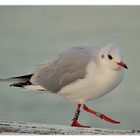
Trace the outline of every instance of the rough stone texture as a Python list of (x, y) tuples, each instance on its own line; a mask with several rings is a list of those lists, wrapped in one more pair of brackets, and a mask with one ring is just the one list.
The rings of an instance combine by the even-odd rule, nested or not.
[(79, 128), (67, 126), (56, 125), (42, 124), (36, 123), (22, 122), (4, 121), (0, 121), (0, 134), (3, 135), (23, 135), (21, 134), (28, 135), (136, 135), (140, 134), (140, 130), (113, 130), (109, 129), (91, 128)]

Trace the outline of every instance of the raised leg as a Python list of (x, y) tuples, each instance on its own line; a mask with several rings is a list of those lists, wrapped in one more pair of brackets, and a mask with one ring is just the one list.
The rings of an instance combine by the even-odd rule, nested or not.
[(83, 103), (83, 108), (85, 111), (90, 113), (108, 122), (113, 123), (121, 123), (117, 121), (112, 119), (105, 115), (95, 111), (89, 108), (84, 104)]
[(78, 104), (77, 107), (74, 117), (72, 120), (72, 122), (71, 126), (74, 127), (80, 127), (89, 128), (91, 126), (86, 126), (79, 124), (78, 119), (80, 114), (80, 110), (81, 104)]

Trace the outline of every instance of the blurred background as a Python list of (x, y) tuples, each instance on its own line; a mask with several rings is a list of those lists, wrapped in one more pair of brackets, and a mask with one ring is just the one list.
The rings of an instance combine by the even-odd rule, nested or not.
[[(0, 6), (0, 78), (6, 78), (12, 76), (17, 76), (31, 72), (37, 65), (52, 59), (58, 55), (58, 54), (67, 49), (74, 46), (84, 46), (99, 45), (103, 46), (111, 43), (115, 43), (121, 46), (124, 52), (124, 59), (129, 68), (126, 72), (123, 82), (115, 90), (103, 97), (93, 101), (88, 102), (88, 106), (121, 122), (121, 124), (115, 125), (110, 124), (82, 111), (81, 110), (80, 120), (81, 124), (91, 125), (93, 127), (117, 129), (140, 129), (140, 63), (139, 65), (140, 59), (140, 7), (138, 6)], [(9, 120), (31, 122), (54, 124), (69, 125), (70, 124), (75, 112), (75, 108), (72, 104), (53, 94), (48, 93), (44, 94), (23, 91), (17, 88), (11, 88), (6, 84), (0, 83), (0, 120)]]

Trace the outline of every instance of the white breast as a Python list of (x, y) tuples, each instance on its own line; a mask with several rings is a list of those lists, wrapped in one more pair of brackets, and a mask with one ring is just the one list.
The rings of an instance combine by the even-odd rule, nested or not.
[(84, 79), (80, 79), (73, 83), (69, 85), (62, 88), (58, 94), (58, 95), (62, 96), (70, 101), (74, 103), (81, 103), (81, 104), (89, 100), (95, 99), (106, 94), (116, 87), (121, 81), (123, 76), (123, 72), (122, 71), (118, 71), (110, 70), (99, 68), (97, 69), (94, 62), (90, 62), (88, 65), (87, 70), (87, 74)]

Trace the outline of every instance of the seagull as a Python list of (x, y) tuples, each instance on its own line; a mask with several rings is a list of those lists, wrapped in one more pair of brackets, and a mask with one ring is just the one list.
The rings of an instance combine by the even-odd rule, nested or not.
[(88, 101), (93, 100), (105, 95), (111, 91), (119, 85), (123, 78), (124, 72), (124, 68), (128, 69), (127, 65), (123, 62), (122, 57), (122, 53), (121, 49), (118, 45), (114, 44), (110, 44), (103, 47), (99, 46), (72, 47), (63, 53), (59, 54), (57, 58), (39, 66), (31, 73), (26, 75), (21, 76), (2, 79), (0, 81), (6, 82), (10, 82), (10, 87), (17, 87), (22, 88), (28, 90), (40, 92), (50, 92), (59, 96), (61, 96), (72, 103), (76, 106), (76, 111), (73, 119), (72, 120), (71, 126), (76, 127), (91, 127), (89, 126), (81, 125), (78, 120), (80, 112), (82, 106), (83, 110), (100, 118), (108, 122), (116, 124), (121, 122), (111, 119), (111, 118), (92, 109), (88, 107), (85, 103)]

